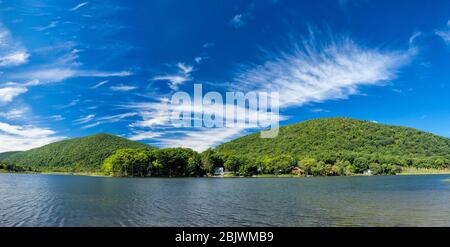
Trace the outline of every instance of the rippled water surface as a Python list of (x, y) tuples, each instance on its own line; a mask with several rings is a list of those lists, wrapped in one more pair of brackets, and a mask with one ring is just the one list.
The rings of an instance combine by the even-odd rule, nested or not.
[(450, 175), (367, 177), (343, 177), (284, 179), (210, 179), (129, 179), (48, 175), (0, 174), (0, 226), (450, 226), (450, 183), (444, 180), (450, 179)]

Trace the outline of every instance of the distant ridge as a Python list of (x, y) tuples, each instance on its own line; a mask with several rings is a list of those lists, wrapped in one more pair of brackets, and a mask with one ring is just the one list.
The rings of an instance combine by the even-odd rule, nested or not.
[(261, 139), (259, 133), (248, 135), (218, 146), (215, 150), (221, 153), (238, 153), (242, 155), (254, 157), (263, 156), (275, 156), (283, 154), (291, 155), (295, 157), (314, 157), (320, 155), (327, 155), (341, 153), (352, 153), (360, 155), (370, 155), (395, 156), (409, 158), (439, 157), (450, 158), (450, 139), (442, 137), (429, 133), (410, 128), (380, 124), (368, 121), (364, 121), (347, 118), (324, 118), (322, 119), (316, 119), (289, 125), (280, 128), (279, 136), (272, 139)]
[[(281, 127), (277, 138), (269, 139), (264, 139), (257, 133), (242, 137), (218, 146), (213, 150), (221, 157), (226, 157), (231, 155), (259, 160), (266, 157), (271, 158), (281, 157), (287, 155), (298, 161), (307, 158), (311, 158), (333, 164), (338, 160), (350, 161), (350, 163), (368, 165), (372, 162), (386, 163), (401, 166), (432, 167), (442, 167), (450, 165), (450, 139), (411, 128), (387, 125), (347, 118), (324, 118), (306, 121)], [(0, 162), (34, 168), (41, 171), (90, 172), (100, 171), (102, 162), (114, 152), (119, 149), (128, 148), (139, 149), (143, 148), (148, 149), (155, 148), (145, 144), (108, 134), (97, 134), (91, 136), (66, 140), (54, 143), (28, 151), (0, 153)]]
[(79, 171), (84, 171), (88, 172), (95, 171), (99, 171), (102, 162), (115, 151), (122, 148), (153, 148), (145, 144), (133, 141), (110, 134), (101, 133), (91, 136), (71, 139), (49, 144), (45, 146), (27, 151), (19, 152), (10, 152), (0, 154), (0, 161), (13, 164), (36, 168), (40, 170), (63, 171), (68, 171), (72, 172)]

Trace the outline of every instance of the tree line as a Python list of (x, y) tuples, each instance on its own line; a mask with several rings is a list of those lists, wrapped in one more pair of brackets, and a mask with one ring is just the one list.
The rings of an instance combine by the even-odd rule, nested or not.
[(103, 162), (102, 171), (108, 175), (123, 177), (172, 177), (203, 176), (213, 174), (216, 168), (222, 167), (231, 174), (242, 176), (250, 176), (260, 174), (292, 174), (295, 170), (297, 175), (326, 176), (346, 176), (363, 173), (369, 170), (374, 175), (394, 175), (400, 172), (403, 167), (432, 168), (449, 168), (450, 160), (440, 157), (416, 158), (407, 158), (396, 156), (358, 154), (354, 153), (341, 153), (333, 154), (325, 153), (312, 155), (308, 157), (295, 157), (291, 155), (285, 155), (254, 157), (246, 155), (223, 153), (210, 149), (201, 153), (185, 148), (143, 149), (127, 149), (117, 150)]
[(4, 163), (0, 163), (0, 170), (4, 170), (10, 172), (33, 172), (34, 170), (34, 169), (30, 167), (26, 167), (17, 165)]

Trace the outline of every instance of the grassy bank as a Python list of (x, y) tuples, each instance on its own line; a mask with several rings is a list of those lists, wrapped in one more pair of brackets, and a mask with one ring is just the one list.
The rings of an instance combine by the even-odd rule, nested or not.
[[(80, 176), (103, 177), (112, 177), (100, 172), (66, 172), (48, 171), (36, 172), (38, 171), (15, 172), (7, 170), (0, 169), (0, 173), (9, 173), (32, 174), (36, 174), (59, 175), (67, 175)], [(450, 168), (444, 169), (420, 168), (403, 168), (401, 172), (396, 175), (427, 175), (446, 174), (450, 174)], [(250, 178), (303, 178), (307, 176), (302, 176), (294, 174), (277, 174), (279, 175), (271, 174), (260, 174), (258, 175), (254, 175)], [(245, 176), (240, 176), (229, 173), (227, 173), (221, 178), (241, 178)], [(350, 176), (368, 176), (361, 174), (354, 174)], [(213, 178), (216, 176), (207, 176)]]
[(273, 174), (261, 174), (259, 175), (255, 175), (252, 177), (261, 178), (303, 178), (306, 176), (302, 176), (293, 174), (278, 174), (280, 175)]
[(401, 172), (397, 175), (423, 175), (442, 174), (450, 174), (450, 168), (442, 169), (424, 168), (403, 168)]
[(11, 173), (26, 174), (37, 174), (40, 172), (24, 171), (12, 171), (4, 169), (0, 169), (0, 173)]
[(43, 172), (35, 171), (22, 171), (18, 172), (2, 169), (0, 169), (0, 173), (7, 173), (26, 174), (37, 174), (56, 175), (65, 175), (84, 176), (103, 177), (108, 177), (108, 176), (100, 172), (62, 172), (42, 171)]
[(110, 177), (100, 172), (59, 172), (43, 171), (45, 172), (41, 172), (38, 174), (56, 175), (66, 175), (83, 176), (102, 177)]

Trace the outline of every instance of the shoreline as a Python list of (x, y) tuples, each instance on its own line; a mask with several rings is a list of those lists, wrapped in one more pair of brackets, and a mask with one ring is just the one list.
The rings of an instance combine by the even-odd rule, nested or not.
[[(52, 172), (48, 171), (42, 172), (13, 172), (5, 170), (0, 170), (0, 174), (35, 174), (52, 175), (75, 176), (98, 177), (123, 178), (197, 178), (199, 177), (116, 177), (103, 174), (99, 172)], [(426, 175), (450, 175), (450, 169), (436, 169), (414, 168), (408, 168), (397, 174), (391, 176), (403, 176)], [(228, 175), (222, 176), (205, 176), (199, 178), (264, 178), (308, 178), (308, 176), (303, 176), (296, 175), (292, 174), (282, 174), (278, 175), (272, 174), (259, 174), (261, 175), (245, 176)], [(379, 175), (374, 175), (355, 174), (347, 177), (370, 177), (377, 176)], [(310, 177), (333, 177), (333, 176), (309, 176)], [(335, 178), (340, 176), (334, 176)]]
[(444, 169), (437, 169), (419, 168), (403, 168), (401, 172), (396, 175), (398, 175), (402, 176), (413, 175), (443, 175), (450, 174), (450, 168)]
[(113, 177), (111, 176), (104, 175), (100, 173), (94, 173), (96, 172), (91, 173), (87, 172), (47, 172), (49, 171), (41, 172), (34, 172), (36, 171), (28, 172), (15, 172), (4, 170), (0, 170), (0, 174), (34, 174), (51, 175), (55, 175), (74, 176), (79, 176), (98, 177)]

